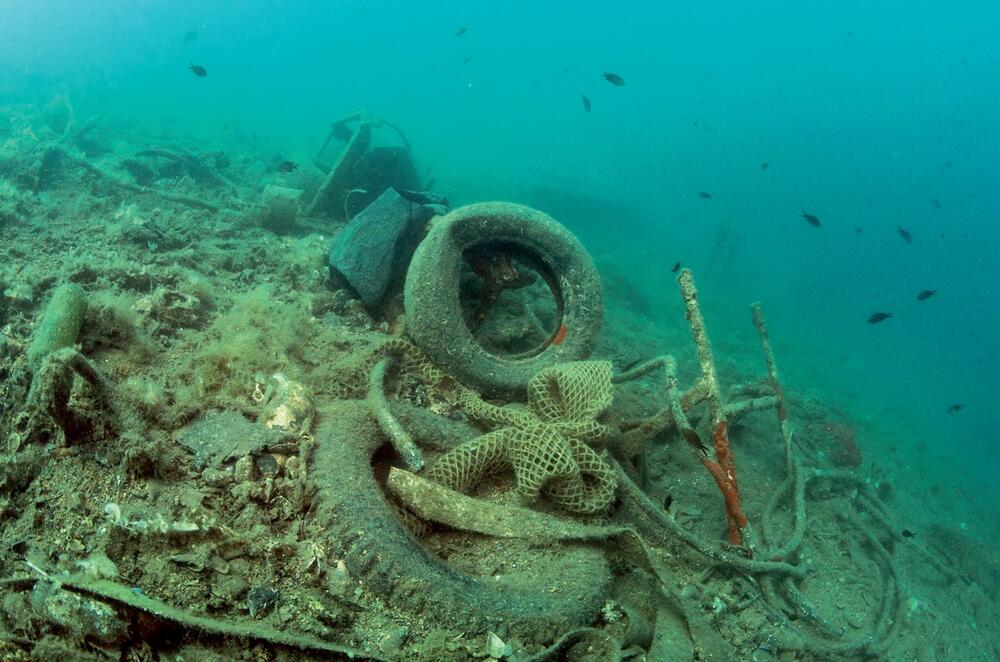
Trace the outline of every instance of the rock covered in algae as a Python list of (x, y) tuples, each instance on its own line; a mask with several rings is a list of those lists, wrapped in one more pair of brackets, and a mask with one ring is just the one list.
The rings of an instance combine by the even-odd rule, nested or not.
[(298, 189), (274, 185), (266, 185), (262, 195), (262, 202), (260, 214), (260, 222), (262, 226), (275, 232), (287, 232), (295, 228), (302, 192)]
[(48, 581), (38, 581), (31, 594), (30, 603), (36, 615), (66, 630), (81, 640), (86, 639), (95, 640), (107, 645), (117, 645), (128, 636), (128, 623), (120, 618), (116, 609), (103, 601), (85, 597), (62, 588)]
[(280, 432), (252, 422), (235, 412), (224, 411), (222, 412), (211, 412), (193, 422), (181, 430), (177, 437), (180, 444), (194, 452), (196, 465), (200, 468), (209, 467), (217, 469), (230, 460), (242, 458), (258, 452), (281, 440), (282, 436)]
[(378, 306), (384, 299), (395, 277), (405, 269), (407, 259), (428, 220), (436, 214), (447, 213), (444, 200), (389, 188), (351, 220), (334, 240), (329, 257), (329, 265), (346, 280), (356, 292), (364, 305), (370, 309)]

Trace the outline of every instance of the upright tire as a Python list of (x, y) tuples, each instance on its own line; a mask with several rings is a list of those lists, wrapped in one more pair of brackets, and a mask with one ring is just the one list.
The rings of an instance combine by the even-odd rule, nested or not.
[[(566, 228), (544, 213), (522, 205), (500, 202), (489, 202), (464, 206), (432, 221), (429, 233), (416, 249), (407, 272), (404, 291), (407, 333), (432, 361), (471, 388), (495, 395), (522, 394), (530, 378), (542, 369), (563, 362), (579, 360), (588, 357), (603, 319), (603, 301), (599, 275), (586, 249)], [(548, 285), (556, 301), (558, 316), (556, 330), (539, 348), (522, 354), (498, 355), (489, 352), (478, 343), (464, 321), (459, 288), (465, 253), (471, 249), (486, 249), (492, 245), (515, 256), (535, 269)]]

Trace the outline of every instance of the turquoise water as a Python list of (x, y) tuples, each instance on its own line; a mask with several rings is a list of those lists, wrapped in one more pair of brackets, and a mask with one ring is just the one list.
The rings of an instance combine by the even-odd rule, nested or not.
[[(522, 3), (294, 2), (77, 2), (4, 0), (0, 20), (0, 101), (39, 100), (66, 93), (80, 116), (97, 114), (182, 127), (208, 147), (222, 135), (247, 135), (291, 158), (308, 158), (333, 118), (363, 107), (406, 128), (420, 161), (454, 203), (493, 198), (530, 201), (539, 185), (592, 198), (621, 213), (599, 218), (562, 217), (593, 249), (624, 264), (652, 301), (675, 297), (669, 269), (677, 259), (698, 273), (715, 335), (750, 334), (744, 306), (757, 298), (766, 304), (791, 385), (817, 390), (883, 431), (898, 432), (902, 446), (922, 441), (965, 466), (988, 487), (998, 463), (995, 400), (1000, 391), (999, 270), (995, 269), (1000, 201), (1000, 48), (993, 37), (1000, 26), (1000, 8), (995, 3), (845, 2), (831, 9), (776, 2), (673, 7), (653, 3)], [(614, 87), (600, 77), (607, 70), (623, 75), (625, 86)], [(874, 326), (865, 321), (875, 311), (892, 312), (892, 319)], [(207, 68), (208, 77), (197, 78), (186, 68), (191, 61)], [(817, 229), (799, 217), (804, 210), (821, 218)], [(898, 225), (913, 233), (912, 245), (895, 234)], [(938, 295), (919, 303), (915, 295), (927, 288)], [(592, 112), (583, 112), (581, 93), (591, 100)], [(959, 414), (946, 413), (951, 404), (965, 405)]]

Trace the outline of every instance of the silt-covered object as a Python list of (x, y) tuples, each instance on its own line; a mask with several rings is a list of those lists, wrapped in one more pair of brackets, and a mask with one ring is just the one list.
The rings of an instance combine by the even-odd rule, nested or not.
[(335, 239), (329, 257), (329, 265), (349, 283), (368, 310), (376, 309), (383, 303), (394, 280), (404, 274), (412, 251), (420, 239), (427, 223), (433, 216), (448, 213), (447, 201), (423, 193), (403, 192), (390, 188), (350, 221)]

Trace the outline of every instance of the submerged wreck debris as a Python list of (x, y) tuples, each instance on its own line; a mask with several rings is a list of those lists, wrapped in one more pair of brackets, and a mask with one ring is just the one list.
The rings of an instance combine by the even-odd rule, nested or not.
[(19, 415), (21, 429), (11, 447), (14, 451), (23, 443), (47, 439), (54, 428), (62, 432), (61, 445), (68, 445), (78, 439), (96, 433), (94, 427), (101, 418), (72, 403), (75, 378), (79, 377), (93, 393), (95, 400), (91, 407), (108, 416), (106, 423), (109, 427), (118, 427), (112, 397), (104, 378), (89, 360), (75, 348), (87, 308), (84, 291), (76, 284), (66, 283), (56, 288), (46, 308), (26, 354), (32, 376), (25, 409)]
[[(585, 248), (551, 217), (518, 205), (491, 203), (450, 210), (443, 199), (392, 187), (377, 198), (371, 184), (326, 178), (344, 191), (311, 220), (276, 189), (274, 233), (234, 222), (260, 211), (223, 184), (195, 180), (187, 152), (246, 191), (266, 191), (273, 169), (254, 180), (204, 153), (171, 148), (178, 158), (136, 155), (146, 138), (125, 151), (134, 166), (70, 143), (73, 121), (57, 117), (31, 149), (0, 157), (0, 190), (16, 218), (0, 226), (4, 297), (0, 307), (0, 577), (0, 657), (80, 659), (230, 658), (466, 660), (755, 659), (917, 659), (945, 608), (968, 604), (982, 623), (996, 610), (989, 596), (1000, 574), (990, 547), (966, 533), (906, 517), (904, 530), (883, 503), (888, 491), (864, 477), (879, 453), (873, 443), (861, 459), (847, 418), (784, 391), (760, 304), (751, 307), (766, 370), (748, 379), (711, 346), (692, 272), (677, 267), (681, 296), (696, 354), (652, 355), (648, 347), (624, 346), (633, 317), (611, 316), (605, 339), (597, 337), (605, 297)], [(332, 128), (330, 141), (371, 140), (354, 116)], [(322, 220), (324, 236), (274, 236)], [(352, 219), (331, 242), (326, 226), (341, 214)], [(377, 250), (365, 253), (372, 229), (388, 219)], [(177, 191), (155, 188), (163, 173), (176, 173)], [(830, 435), (843, 436), (844, 458), (832, 455)], [(318, 181), (293, 180), (307, 201)], [(319, 160), (332, 169), (342, 153), (329, 150)], [(60, 215), (79, 197), (86, 214)], [(814, 439), (810, 426), (844, 425)], [(201, 202), (177, 203), (179, 192), (206, 197)], [(941, 650), (958, 645), (958, 633), (945, 634)], [(917, 593), (907, 585), (917, 576), (930, 578)], [(233, 204), (240, 213), (210, 213)]]
[[(819, 657), (848, 654), (879, 655), (887, 648), (900, 627), (903, 606), (895, 560), (882, 543), (878, 532), (861, 518), (840, 514), (839, 518), (843, 525), (851, 527), (860, 537), (872, 562), (878, 567), (881, 578), (881, 595), (874, 623), (869, 630), (852, 637), (845, 628), (834, 625), (805, 597), (799, 584), (788, 578), (779, 581), (773, 577), (765, 578), (762, 584), (765, 602), (784, 626), (780, 635), (786, 648), (812, 653)], [(759, 336), (769, 379), (779, 399), (777, 411), (785, 454), (785, 479), (773, 493), (763, 514), (763, 533), (767, 544), (765, 553), (770, 558), (786, 560), (800, 559), (807, 522), (805, 493), (807, 483), (816, 479), (845, 481), (857, 490), (856, 508), (874, 517), (883, 535), (898, 535), (885, 516), (885, 508), (865, 481), (853, 472), (815, 468), (805, 469), (798, 456), (794, 435), (761, 305), (755, 302), (751, 307), (753, 322)], [(780, 502), (791, 491), (794, 513), (792, 533), (783, 544), (778, 545), (773, 519)]]
[(303, 192), (298, 189), (270, 184), (265, 187), (261, 197), (261, 202), (257, 217), (259, 224), (265, 228), (279, 234), (291, 232), (296, 229), (296, 225), (300, 203)]
[[(332, 123), (330, 133), (314, 160), (315, 165), (327, 174), (305, 211), (308, 216), (327, 217), (342, 221), (350, 220), (354, 213), (366, 207), (390, 187), (400, 190), (421, 190), (422, 186), (412, 160), (412, 149), (403, 131), (388, 121), (376, 118), (362, 111), (347, 116)], [(391, 130), (399, 141), (397, 145), (373, 144), (373, 132), (383, 128)], [(341, 142), (345, 143), (338, 153), (336, 145)]]
[(424, 464), (421, 451), (416, 445), (407, 431), (398, 421), (391, 411), (384, 392), (384, 382), (390, 358), (386, 357), (379, 361), (372, 370), (370, 374), (367, 401), (381, 430), (388, 438), (405, 466), (414, 471), (418, 471), (423, 468)]
[[(624, 506), (615, 519), (633, 523), (646, 543), (658, 547), (676, 540), (692, 547), (713, 563), (729, 567), (762, 583), (764, 603), (777, 612), (796, 611), (799, 619), (818, 628), (817, 632), (789, 624), (781, 638), (784, 646), (822, 656), (834, 654), (876, 654), (890, 642), (902, 603), (897, 594), (894, 561), (866, 523), (853, 523), (877, 566), (882, 569), (883, 597), (871, 632), (847, 638), (842, 629), (830, 626), (797, 586), (810, 572), (798, 556), (805, 529), (805, 483), (814, 480), (848, 481), (864, 493), (865, 508), (883, 512), (876, 497), (854, 473), (816, 468), (805, 472), (798, 459), (784, 398), (759, 304), (753, 307), (754, 321), (760, 335), (773, 396), (752, 395), (734, 407), (724, 407), (718, 392), (710, 346), (697, 306), (697, 294), (689, 270), (679, 278), (704, 372), (693, 396), (686, 399), (677, 392), (672, 357), (654, 359), (618, 377), (618, 382), (640, 377), (661, 366), (668, 369), (671, 425), (692, 430), (686, 411), (706, 400), (708, 404), (707, 424), (716, 430), (725, 429), (727, 410), (742, 413), (764, 409), (776, 409), (786, 450), (788, 479), (774, 492), (763, 518), (766, 544), (751, 533), (740, 503), (728, 436), (715, 435), (715, 459), (702, 458), (724, 493), (731, 541), (738, 548), (736, 553), (720, 550), (683, 528), (650, 500), (613, 458)], [(487, 404), (461, 390), (457, 402), (475, 419), (512, 426), (483, 436), (442, 455), (428, 471), (427, 478), (466, 493), (485, 477), (481, 467), (504, 461), (514, 462), (518, 493), (541, 494), (558, 507), (560, 490), (536, 490), (526, 471), (511, 458), (511, 443), (516, 444), (519, 436), (529, 437), (531, 414)], [(535, 411), (547, 411), (546, 418), (565, 432), (578, 425), (608, 442), (614, 440), (596, 419), (609, 402), (610, 366), (604, 363), (601, 397), (566, 400), (569, 392), (580, 398), (580, 385), (567, 389), (571, 366), (597, 365), (592, 363), (565, 364), (542, 371), (529, 387), (529, 401)], [(449, 516), (440, 493), (430, 488), (413, 491), (414, 480), (396, 472), (389, 486), (416, 514), (483, 533), (490, 529), (495, 535), (510, 535), (502, 511), (480, 516), (474, 500), (462, 501), (467, 505)], [(779, 545), (773, 515), (791, 489), (795, 511), (794, 524), (789, 540)], [(586, 416), (563, 421), (548, 410), (555, 404)], [(547, 456), (559, 457), (536, 443), (532, 449)], [(608, 535), (595, 529), (593, 539)]]
[(585, 547), (561, 549), (557, 555), (543, 554), (545, 562), (525, 556), (519, 562), (526, 570), (486, 579), (459, 572), (423, 548), (404, 525), (382, 493), (371, 466), (374, 455), (383, 442), (377, 425), (364, 402), (340, 401), (319, 414), (322, 422), (317, 430), (311, 477), (318, 489), (316, 496), (316, 519), (329, 533), (329, 539), (353, 576), (370, 592), (389, 602), (434, 615), (435, 621), (444, 626), (462, 625), (463, 629), (495, 628), (550, 637), (567, 624), (591, 623), (604, 601), (611, 574), (601, 551)]
[[(60, 134), (42, 141), (29, 130), (35, 142), (27, 149), (13, 153), (3, 152), (7, 160), (0, 160), (2, 174), (22, 183), (33, 193), (49, 192), (57, 188), (76, 191), (90, 191), (96, 195), (126, 195), (133, 199), (149, 198), (213, 212), (232, 207), (239, 196), (239, 188), (219, 171), (196, 154), (182, 148), (166, 149), (160, 148), (139, 150), (134, 156), (114, 159), (93, 159), (111, 150), (93, 137), (101, 118), (96, 116), (80, 124), (70, 120)], [(202, 189), (192, 195), (156, 186), (157, 180), (164, 178), (178, 179), (182, 176)], [(201, 197), (209, 191), (215, 199)]]
[[(24, 577), (5, 580), (9, 586), (20, 588), (34, 587), (32, 602), (37, 603), (44, 616), (53, 620), (67, 618), (67, 625), (76, 634), (106, 644), (125, 640), (129, 626), (116, 612), (116, 607), (124, 608), (132, 619), (131, 627), (154, 635), (163, 634), (167, 625), (178, 626), (182, 629), (235, 639), (263, 642), (301, 652), (344, 655), (349, 659), (386, 660), (380, 655), (304, 635), (271, 628), (256, 622), (238, 622), (191, 613), (114, 582), (89, 577), (84, 574), (64, 575), (46, 573), (39, 577)], [(74, 618), (66, 609), (67, 604), (82, 614), (82, 618)]]
[[(522, 392), (532, 377), (545, 367), (584, 358), (589, 354), (603, 318), (603, 305), (600, 278), (589, 254), (575, 237), (548, 215), (521, 205), (495, 202), (473, 204), (456, 209), (433, 222), (430, 230), (415, 251), (406, 276), (404, 296), (408, 335), (430, 359), (468, 386), (487, 392), (511, 395)], [(556, 307), (556, 319), (547, 341), (532, 350), (505, 355), (489, 351), (478, 342), (464, 319), (461, 300), (455, 293), (470, 249), (481, 251), (488, 248), (499, 254), (506, 254), (530, 266), (547, 286)]]
[(407, 266), (417, 245), (425, 232), (427, 224), (433, 216), (446, 214), (449, 209), (446, 200), (426, 194), (389, 188), (348, 222), (335, 238), (330, 249), (328, 264), (337, 275), (345, 280), (367, 309), (374, 313), (381, 312), (387, 298), (397, 290), (401, 290)]
[(467, 493), (506, 466), (513, 466), (518, 500), (531, 504), (541, 495), (558, 508), (570, 513), (590, 515), (605, 511), (614, 498), (617, 482), (603, 452), (595, 451), (591, 445), (611, 437), (611, 429), (596, 419), (611, 405), (612, 387), (610, 362), (591, 361), (559, 364), (542, 370), (528, 384), (529, 411), (516, 411), (495, 406), (468, 395), (461, 399), (461, 407), (474, 419), (486, 423), (495, 430), (459, 446), (440, 457), (427, 473), (428, 478), (460, 492)]
[[(684, 268), (678, 278), (689, 324), (702, 372), (701, 382), (705, 389), (708, 406), (708, 422), (711, 430), (715, 451), (715, 459), (703, 455), (700, 459), (715, 480), (724, 497), (727, 516), (729, 541), (736, 546), (743, 545), (743, 531), (749, 522), (742, 509), (734, 459), (727, 431), (727, 421), (720, 396), (715, 365), (710, 343), (700, 309), (697, 292), (691, 271)], [(687, 421), (685, 416), (677, 422)]]
[[(470, 321), (471, 330), (475, 332), (482, 325), (493, 306), (505, 291), (519, 289), (533, 284), (537, 279), (532, 272), (520, 269), (508, 253), (494, 251), (488, 247), (482, 250), (471, 251), (467, 257), (474, 271), (482, 280), (482, 290), (479, 303)], [(560, 327), (560, 331), (551, 341), (558, 345), (564, 340), (566, 332), (565, 327)]]
[[(111, 392), (104, 379), (94, 366), (79, 352), (73, 348), (63, 348), (48, 355), (35, 374), (24, 415), (28, 420), (21, 440), (32, 441), (47, 438), (46, 429), (53, 424), (62, 432), (62, 445), (68, 445), (82, 438), (96, 435), (99, 427), (118, 428)], [(96, 402), (90, 412), (72, 405), (75, 377), (80, 377), (94, 393)]]
[(87, 306), (85, 293), (77, 284), (65, 283), (56, 288), (43, 313), (41, 322), (35, 332), (27, 352), (28, 365), (36, 375), (44, 359), (57, 350), (74, 346), (77, 342), (86, 311)]
[[(73, 154), (57, 143), (43, 149), (35, 173), (34, 191), (44, 191), (55, 185), (55, 179), (65, 173), (67, 167), (75, 168), (83, 174), (96, 179), (99, 183), (108, 187), (142, 195), (146, 195), (170, 202), (214, 212), (225, 207), (200, 198), (163, 190), (147, 185), (125, 181), (105, 171), (86, 160)], [(146, 180), (138, 178), (141, 182)]]
[(197, 155), (182, 149), (155, 148), (138, 151), (134, 156), (165, 162), (165, 166), (157, 169), (158, 178), (188, 176), (202, 186), (226, 188), (236, 192), (237, 187), (214, 169), (210, 167)]

